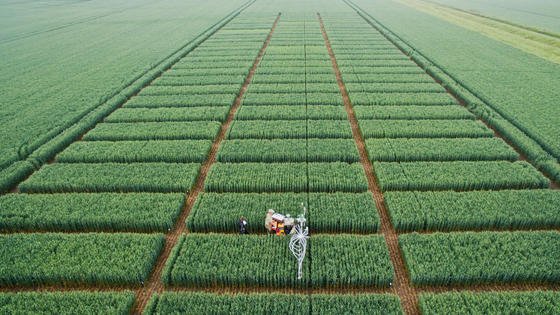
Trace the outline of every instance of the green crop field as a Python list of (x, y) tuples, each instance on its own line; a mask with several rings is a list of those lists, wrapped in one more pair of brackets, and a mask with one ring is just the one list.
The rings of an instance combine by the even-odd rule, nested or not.
[(251, 0), (3, 1), (0, 6), (0, 314), (560, 314), (560, 307), (560, 74), (560, 7), (550, 1), (495, 0)]

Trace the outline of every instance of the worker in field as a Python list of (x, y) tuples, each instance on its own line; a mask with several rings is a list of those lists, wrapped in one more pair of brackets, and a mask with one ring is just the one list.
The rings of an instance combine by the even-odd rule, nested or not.
[(274, 215), (275, 211), (271, 209), (269, 209), (265, 217), (265, 222), (264, 224), (266, 229), (270, 234), (272, 231), (272, 225), (273, 221), (272, 216)]
[(286, 214), (286, 217), (284, 221), (284, 230), (286, 235), (290, 235), (293, 230), (294, 224), (295, 224), (295, 220), (289, 215), (291, 214)]
[(241, 216), (239, 222), (239, 233), (242, 234), (249, 234), (248, 231), (248, 223), (245, 217)]

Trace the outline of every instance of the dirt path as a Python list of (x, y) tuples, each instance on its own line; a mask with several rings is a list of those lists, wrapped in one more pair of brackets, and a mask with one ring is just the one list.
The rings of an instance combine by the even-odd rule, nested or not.
[(196, 182), (193, 188), (188, 194), (183, 208), (176, 222), (174, 227), (166, 236), (166, 242), (147, 284), (142, 288), (137, 291), (135, 304), (132, 309), (132, 314), (141, 314), (150, 299), (154, 293), (163, 291), (163, 285), (160, 279), (165, 265), (173, 248), (177, 243), (181, 235), (187, 231), (185, 222), (200, 192), (203, 192), (206, 177), (211, 167), (216, 161), (217, 153), (222, 142), (225, 138), (228, 130), (234, 119), (235, 115), (241, 104), (245, 93), (249, 85), (270, 41), (281, 15), (278, 14), (267, 37), (256, 58), (228, 114), (227, 118), (223, 123), (217, 137), (214, 141), (206, 161), (202, 164), (200, 172)]
[(403, 309), (407, 314), (419, 314), (419, 309), (416, 289), (412, 287), (398, 243), (398, 235), (391, 223), (388, 211), (385, 205), (383, 195), (379, 185), (378, 185), (373, 166), (369, 159), (364, 140), (360, 131), (358, 123), (338, 66), (320, 14), (317, 13), (325, 43), (335, 72), (337, 81), (342, 95), (344, 106), (347, 112), (349, 121), (351, 125), (352, 133), (358, 149), (361, 163), (364, 169), (367, 178), (369, 191), (372, 191), (376, 206), (379, 212), (381, 223), (381, 233), (384, 235), (389, 252), (391, 261), (395, 271), (395, 277), (393, 285), (393, 290), (400, 298)]

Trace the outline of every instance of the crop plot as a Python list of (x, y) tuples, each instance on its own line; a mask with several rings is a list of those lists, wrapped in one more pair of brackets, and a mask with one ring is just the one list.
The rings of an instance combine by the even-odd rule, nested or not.
[[(19, 147), (18, 154), (28, 159), (1, 169), (3, 190), (11, 192), (0, 195), (0, 303), (0, 313), (35, 312), (94, 312), (148, 314), (187, 313), (260, 313), (278, 311), (299, 314), (369, 313), (374, 314), (504, 313), (554, 313), (558, 307), (559, 257), (560, 195), (553, 179), (560, 168), (526, 130), (465, 87), (460, 79), (442, 80), (451, 73), (381, 24), (351, 0), (329, 3), (312, 0), (296, 3), (249, 1), (188, 43), (143, 79), (141, 86), (118, 92), (118, 100), (94, 113), (35, 153)], [(288, 247), (288, 239), (266, 230), (263, 220), (269, 208), (296, 218), (305, 208), (309, 235), (302, 279), (297, 278), (298, 266)], [(248, 221), (248, 236), (238, 232), (241, 219)], [(542, 126), (546, 134), (554, 127)], [(27, 301), (37, 305), (25, 309)]]

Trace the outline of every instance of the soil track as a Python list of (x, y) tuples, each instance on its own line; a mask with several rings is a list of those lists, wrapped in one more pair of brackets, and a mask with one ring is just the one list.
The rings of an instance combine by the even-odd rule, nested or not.
[(344, 105), (351, 126), (353, 137), (356, 143), (360, 157), (360, 161), (364, 169), (367, 178), (369, 191), (372, 191), (376, 206), (379, 212), (381, 224), (381, 232), (384, 236), (389, 251), (390, 257), (395, 273), (393, 288), (394, 292), (399, 296), (404, 311), (408, 314), (420, 314), (418, 303), (417, 292), (410, 282), (403, 257), (398, 244), (398, 235), (391, 223), (387, 208), (386, 208), (382, 192), (376, 178), (372, 163), (370, 161), (367, 152), (364, 139), (360, 131), (357, 119), (345, 86), (333, 51), (321, 17), (319, 13), (316, 13), (320, 22), (322, 32), (333, 67), (343, 100)]
[(228, 114), (227, 119), (223, 122), (218, 135), (214, 141), (206, 160), (202, 165), (196, 182), (192, 190), (188, 192), (184, 206), (176, 222), (174, 227), (166, 236), (165, 246), (159, 256), (153, 271), (146, 286), (137, 291), (135, 304), (132, 309), (132, 314), (141, 314), (154, 293), (163, 291), (163, 285), (160, 280), (165, 265), (173, 248), (177, 243), (181, 235), (187, 231), (185, 222), (200, 192), (203, 192), (206, 177), (211, 167), (216, 161), (217, 153), (222, 142), (225, 138), (228, 130), (234, 119), (236, 113), (241, 105), (244, 95), (265, 52), (280, 18), (281, 14), (279, 13), (274, 22), (268, 35), (255, 60)]

